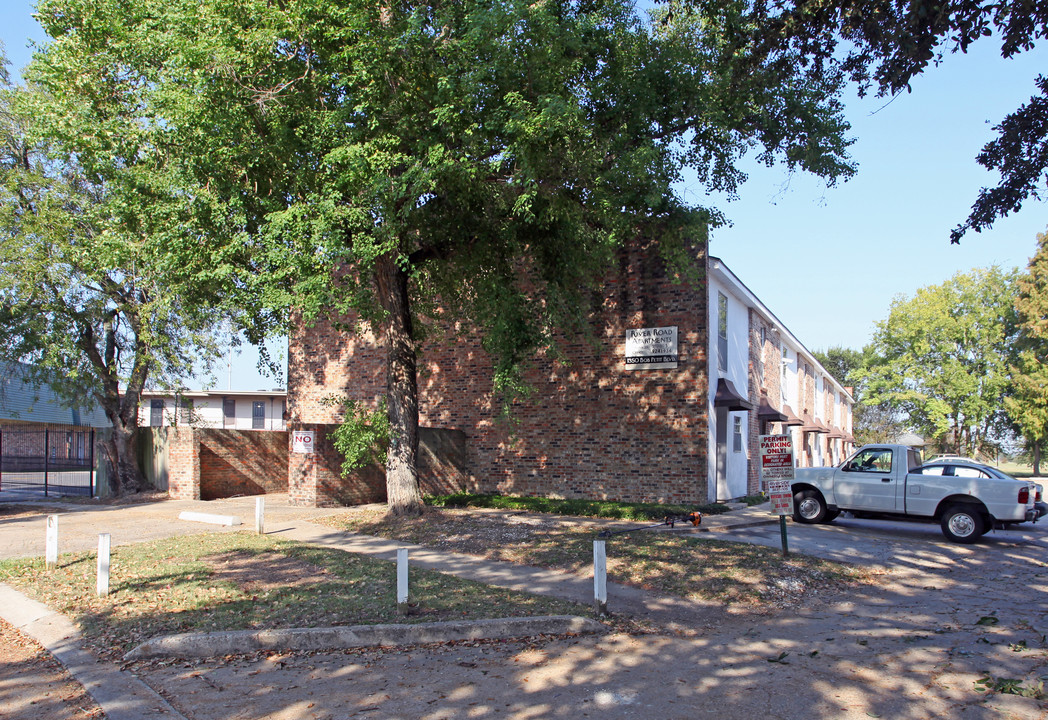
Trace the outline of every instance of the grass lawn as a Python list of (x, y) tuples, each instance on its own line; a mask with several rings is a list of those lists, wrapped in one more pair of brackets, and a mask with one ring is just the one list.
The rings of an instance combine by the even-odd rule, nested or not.
[[(800, 555), (783, 558), (780, 549), (714, 540), (710, 533), (692, 533), (684, 523), (680, 530), (645, 530), (609, 537), (606, 541), (609, 580), (683, 598), (729, 603), (756, 609), (765, 605), (781, 605), (800, 602), (815, 594), (845, 590), (851, 586), (875, 581), (873, 575), (865, 569)], [(427, 508), (420, 520), (390, 518), (380, 509), (356, 510), (317, 521), (336, 528), (497, 560), (562, 569), (581, 574), (591, 571), (593, 544), (606, 524), (557, 516), (462, 509)]]
[[(1017, 478), (1030, 478), (1033, 474), (1033, 470), (1032, 465), (1009, 460), (1002, 460), (997, 467), (1003, 472)], [(1043, 465), (1042, 466), (1042, 473), (1044, 472)]]
[[(89, 648), (106, 659), (117, 659), (143, 640), (172, 633), (409, 622), (569, 614), (591, 616), (590, 606), (497, 588), (412, 567), (409, 606), (403, 614), (396, 606), (396, 565), (340, 551), (244, 532), (201, 534), (113, 548), (109, 596), (96, 597), (96, 558), (93, 552), (62, 555), (56, 569), (46, 570), (42, 558), (0, 561), (0, 579), (78, 622)], [(645, 530), (606, 537), (609, 580), (663, 594), (721, 604), (752, 613), (812, 605), (827, 597), (877, 580), (868, 570), (799, 555), (783, 558), (777, 549), (713, 540), (708, 533), (689, 532), (687, 523), (679, 530)], [(328, 526), (501, 561), (563, 569), (586, 577), (592, 573), (593, 542), (612, 521), (501, 509), (426, 508), (421, 519), (393, 519), (374, 507), (356, 508), (319, 520)], [(629, 632), (645, 630), (629, 618), (615, 618), (614, 625)]]
[(55, 570), (45, 570), (43, 559), (8, 560), (0, 563), (0, 579), (79, 623), (89, 648), (105, 658), (116, 659), (145, 639), (168, 634), (227, 630), (325, 626), (568, 614), (587, 615), (590, 608), (574, 603), (505, 590), (412, 567), (408, 613), (402, 615), (396, 608), (396, 565), (335, 550), (318, 548), (245, 532), (204, 534), (114, 548), (111, 557), (110, 595), (96, 597), (96, 557), (94, 553), (62, 554)]

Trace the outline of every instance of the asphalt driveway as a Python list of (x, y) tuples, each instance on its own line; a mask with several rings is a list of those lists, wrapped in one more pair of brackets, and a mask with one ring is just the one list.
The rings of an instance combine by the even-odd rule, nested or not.
[[(917, 558), (944, 560), (983, 556), (993, 556), (994, 552), (1028, 552), (1033, 557), (1048, 559), (1048, 517), (1037, 523), (1025, 523), (1008, 530), (993, 530), (974, 545), (961, 545), (947, 541), (941, 534), (938, 523), (911, 522), (890, 520), (857, 518), (845, 513), (829, 524), (811, 525), (789, 522), (787, 531), (788, 545), (791, 552), (858, 564), (890, 567), (905, 561), (912, 562)], [(718, 534), (718, 538), (781, 548), (781, 538), (778, 526), (765, 525), (733, 531), (729, 528)]]

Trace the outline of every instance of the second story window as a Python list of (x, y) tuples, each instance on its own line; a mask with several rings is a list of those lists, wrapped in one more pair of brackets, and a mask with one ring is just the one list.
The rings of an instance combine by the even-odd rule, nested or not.
[(236, 422), (235, 419), (236, 409), (235, 411), (236, 402), (235, 398), (229, 397), (223, 398), (223, 425), (228, 428), (235, 427)]
[(252, 402), (252, 429), (265, 429), (265, 402)]
[(179, 415), (181, 424), (190, 425), (193, 419), (194, 401), (191, 399), (183, 399), (181, 401), (180, 411)]
[(159, 399), (152, 399), (150, 405), (150, 427), (161, 427), (163, 424), (164, 401)]
[(728, 340), (727, 341), (728, 330), (727, 305), (728, 307), (727, 297), (722, 293), (718, 293), (718, 367), (722, 374), (727, 371)]

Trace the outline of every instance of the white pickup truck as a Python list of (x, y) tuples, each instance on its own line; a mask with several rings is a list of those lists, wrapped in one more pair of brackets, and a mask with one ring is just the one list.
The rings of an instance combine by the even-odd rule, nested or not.
[(794, 501), (794, 520), (803, 523), (831, 522), (843, 511), (889, 517), (913, 519), (939, 522), (944, 536), (953, 542), (973, 543), (989, 530), (1036, 519), (1035, 499), (1037, 488), (1035, 483), (979, 471), (977, 464), (958, 471), (961, 466), (932, 463), (922, 466), (919, 452), (905, 445), (864, 445), (838, 467), (797, 468), (792, 486)]

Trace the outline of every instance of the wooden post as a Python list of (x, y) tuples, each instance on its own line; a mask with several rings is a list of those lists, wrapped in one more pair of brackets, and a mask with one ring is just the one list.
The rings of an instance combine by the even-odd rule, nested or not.
[(398, 610), (402, 613), (406, 612), (409, 595), (408, 551), (408, 548), (401, 548), (397, 550), (397, 602)]
[(597, 617), (603, 617), (609, 615), (607, 607), (607, 579), (606, 544), (604, 540), (595, 540), (593, 544), (594, 566), (594, 607)]
[(55, 568), (57, 564), (58, 548), (58, 515), (49, 515), (46, 520), (45, 568), (50, 569)]
[(260, 535), (264, 533), (264, 503), (265, 505), (264, 497), (256, 497), (255, 517), (256, 533)]
[(110, 572), (110, 561), (111, 535), (108, 533), (99, 534), (99, 540), (97, 562), (97, 577), (96, 592), (99, 597), (105, 597), (109, 595)]

